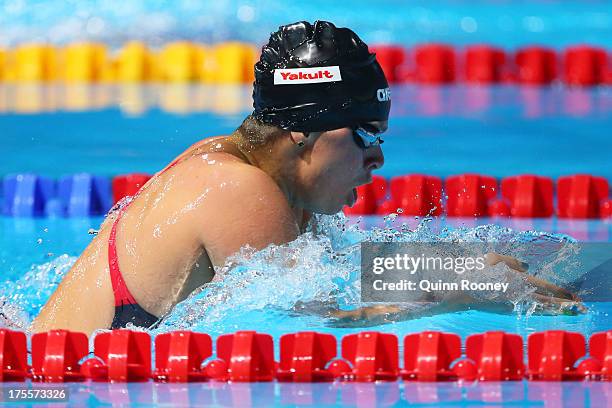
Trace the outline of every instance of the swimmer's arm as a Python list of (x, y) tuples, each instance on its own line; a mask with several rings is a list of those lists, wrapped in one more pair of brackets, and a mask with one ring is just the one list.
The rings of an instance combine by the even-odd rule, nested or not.
[[(223, 172), (208, 179), (206, 184), (211, 185), (223, 183), (224, 188), (212, 188), (207, 197), (207, 202), (202, 213), (200, 240), (215, 267), (222, 267), (229, 256), (234, 254), (247, 245), (259, 251), (273, 243), (279, 245), (295, 240), (299, 234), (298, 222), (283, 193), (273, 180), (261, 170), (253, 166), (241, 164), (229, 164), (223, 167)], [(218, 182), (213, 179), (219, 177)]]
[(361, 307), (353, 310), (336, 310), (330, 311), (326, 316), (331, 318), (330, 325), (337, 327), (365, 327), (420, 318), (422, 317), (462, 310), (465, 310), (465, 305), (461, 303), (443, 303), (427, 303), (420, 307), (415, 307), (415, 303), (405, 304), (387, 304)]
[[(496, 313), (511, 313), (514, 306), (508, 302), (484, 302), (476, 300), (470, 301), (466, 299), (462, 301), (452, 302), (447, 301), (431, 304), (421, 308), (414, 308), (414, 306), (398, 304), (394, 305), (381, 305), (362, 307), (352, 310), (331, 310), (324, 316), (331, 319), (330, 324), (336, 327), (365, 327), (420, 318), (445, 313), (469, 310), (475, 310)], [(580, 302), (534, 294), (532, 299), (537, 302), (536, 314), (552, 315), (585, 313), (587, 309)]]
[[(333, 324), (340, 327), (351, 326), (358, 326), (362, 327), (406, 320), (443, 313), (467, 310), (475, 310), (498, 313), (507, 313), (513, 311), (513, 306), (510, 302), (498, 301), (483, 301), (462, 293), (446, 298), (442, 302), (433, 303), (428, 307), (414, 309), (409, 304), (379, 305), (363, 307), (352, 310), (327, 310), (327, 316), (334, 319)], [(588, 310), (580, 301), (579, 297), (567, 290), (542, 279), (533, 276), (526, 273), (528, 265), (513, 257), (489, 252), (485, 257), (488, 264), (493, 265), (503, 261), (512, 271), (519, 273), (530, 283), (535, 286), (536, 292), (531, 295), (532, 299), (538, 305), (537, 312), (544, 314), (584, 313)]]
[(528, 269), (528, 264), (524, 263), (513, 257), (494, 253), (489, 253), (485, 255), (486, 262), (490, 265), (495, 265), (502, 262), (513, 271), (518, 273), (526, 280), (536, 288), (536, 292), (539, 294), (556, 298), (576, 301), (580, 301), (580, 298), (575, 294), (565, 289), (545, 280), (536, 277), (526, 273)]

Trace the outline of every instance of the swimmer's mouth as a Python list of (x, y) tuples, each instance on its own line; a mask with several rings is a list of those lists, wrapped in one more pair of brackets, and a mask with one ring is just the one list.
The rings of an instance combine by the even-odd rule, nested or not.
[(357, 201), (357, 187), (355, 187), (352, 191), (353, 195), (352, 196), (353, 198), (349, 204), (349, 208), (350, 207), (354, 206)]
[(352, 202), (349, 206), (349, 207), (353, 206), (356, 202), (358, 198), (358, 195), (357, 188), (364, 185), (368, 184), (372, 182), (372, 177), (371, 173), (368, 173), (365, 179), (357, 183), (355, 187), (352, 190), (352, 196), (353, 198)]

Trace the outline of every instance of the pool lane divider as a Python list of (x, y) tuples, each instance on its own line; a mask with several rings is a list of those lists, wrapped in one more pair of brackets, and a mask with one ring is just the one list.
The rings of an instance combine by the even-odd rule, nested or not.
[[(450, 217), (483, 217), (547, 218), (556, 214), (559, 218), (582, 219), (607, 218), (612, 216), (612, 199), (609, 194), (609, 183), (605, 178), (586, 174), (578, 174), (560, 177), (555, 184), (552, 178), (528, 174), (506, 177), (499, 182), (494, 177), (477, 174), (464, 174), (447, 177), (444, 181), (441, 177), (419, 174), (392, 177), (389, 181), (379, 176), (374, 176), (371, 183), (357, 188), (358, 197), (356, 203), (351, 207), (345, 207), (344, 212), (348, 215), (387, 215), (395, 212), (402, 215), (416, 216), (439, 215), (445, 214)], [(557, 206), (555, 210), (555, 197)]]
[[(258, 59), (261, 47), (250, 43), (230, 42), (208, 45), (185, 41), (170, 42), (158, 49), (153, 49), (140, 41), (129, 41), (114, 53), (103, 43), (81, 42), (60, 47), (47, 44), (24, 44), (11, 49), (0, 49), (0, 82), (63, 81), (69, 83), (121, 82), (126, 83), (151, 82), (186, 83), (191, 82), (217, 84), (251, 84), (254, 79), (253, 67)], [(524, 85), (548, 85), (558, 80), (570, 86), (612, 85), (612, 68), (609, 64), (609, 50), (584, 44), (572, 46), (559, 50), (541, 46), (528, 46), (511, 51), (485, 44), (462, 47), (437, 43), (425, 43), (408, 48), (398, 44), (373, 44), (369, 49), (374, 52), (390, 83), (418, 83), (441, 85), (459, 82), (480, 84), (513, 83)]]
[(153, 176), (143, 173), (131, 173), (133, 174), (118, 175), (112, 179), (112, 194), (114, 203), (118, 202), (126, 196), (134, 196), (146, 183)]
[(390, 83), (421, 83), (435, 85), (441, 85), (459, 82), (478, 84), (513, 83), (523, 85), (548, 85), (559, 79), (569, 86), (589, 86), (605, 84), (612, 84), (612, 71), (608, 63), (609, 53), (602, 48), (585, 45), (570, 46), (561, 52), (548, 47), (536, 46), (521, 47), (514, 52), (509, 52), (500, 48), (485, 44), (468, 46), (464, 48), (457, 48), (451, 45), (431, 43), (432, 44), (420, 44), (408, 49), (398, 45), (372, 45), (371, 50), (377, 54), (377, 58)]
[(111, 179), (107, 177), (94, 175), (87, 173), (79, 173), (62, 177), (58, 180), (33, 174), (16, 174), (5, 176), (3, 182), (2, 214), (6, 216), (23, 217), (84, 217), (105, 215), (111, 208), (115, 204), (124, 197), (134, 195), (152, 176), (138, 173), (117, 176)]
[(530, 334), (527, 341), (527, 365), (523, 355), (523, 340), (520, 335), (496, 331), (470, 335), (466, 338), (464, 355), (461, 348), (461, 338), (455, 334), (432, 331), (410, 334), (404, 337), (403, 369), (399, 365), (398, 337), (394, 334), (367, 331), (344, 336), (341, 341), (341, 355), (337, 357), (337, 339), (334, 335), (309, 331), (282, 335), (279, 340), (280, 362), (274, 361), (274, 341), (270, 335), (253, 331), (244, 331), (218, 336), (216, 343), (216, 358), (213, 358), (212, 338), (207, 334), (184, 331), (175, 331), (155, 336), (155, 368), (151, 360), (151, 337), (147, 332), (122, 329), (99, 333), (94, 338), (93, 356), (89, 351), (88, 337), (83, 333), (57, 329), (31, 335), (31, 365), (28, 364), (27, 338), (24, 332), (0, 329), (0, 382), (24, 381), (28, 379), (37, 382), (76, 382), (89, 380), (103, 382), (194, 382), (202, 381), (241, 382), (312, 382), (341, 381), (368, 382), (397, 380), (427, 382), (452, 381), (578, 381), (612, 381), (612, 330), (593, 334), (590, 338), (588, 356), (584, 336), (580, 333), (552, 330)]
[[(358, 199), (352, 208), (344, 207), (346, 215), (388, 215), (392, 213), (409, 216), (446, 215), (450, 217), (493, 217), (546, 218), (556, 215), (560, 218), (577, 219), (600, 219), (612, 217), (612, 199), (609, 194), (609, 183), (605, 178), (586, 174), (578, 174), (560, 177), (555, 183), (552, 178), (528, 174), (506, 177), (499, 181), (491, 176), (476, 174), (462, 174), (443, 178), (422, 174), (411, 174), (393, 177), (389, 180), (379, 176), (374, 176), (372, 182), (357, 189)], [(33, 174), (15, 174), (4, 177), (3, 184), (2, 214), (6, 216), (23, 217), (83, 217), (104, 215), (122, 198), (135, 195), (150, 178), (149, 174), (139, 173), (119, 175), (111, 179), (86, 173), (64, 176), (58, 180)]]

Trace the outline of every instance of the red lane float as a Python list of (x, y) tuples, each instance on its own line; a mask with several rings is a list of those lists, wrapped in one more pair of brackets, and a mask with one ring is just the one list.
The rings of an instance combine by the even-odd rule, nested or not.
[(336, 356), (336, 339), (333, 335), (313, 332), (301, 332), (293, 334), (287, 334), (280, 337), (280, 362), (276, 377), (279, 381), (286, 382), (313, 382), (332, 381), (334, 378), (334, 372), (326, 368), (327, 364), (331, 362)]
[[(465, 174), (448, 177), (444, 182), (444, 189), (440, 178), (421, 174), (408, 175), (393, 177), (388, 185), (383, 177), (375, 176), (372, 183), (358, 187), (358, 199), (353, 207), (345, 207), (344, 212), (348, 215), (387, 215), (395, 212), (405, 215), (439, 215), (443, 213), (442, 192), (447, 196), (446, 211), (447, 216), (471, 217), (477, 216), (550, 217), (554, 212), (552, 178), (531, 175), (522, 175), (503, 178), (499, 187), (494, 177), (475, 174)], [(558, 195), (558, 215), (562, 218), (604, 218), (612, 216), (612, 199), (608, 199), (608, 182), (605, 178), (589, 175), (572, 175), (559, 178), (557, 183)], [(501, 198), (497, 195), (501, 190)]]
[(466, 352), (467, 358), (475, 363), (476, 377), (480, 381), (516, 381), (524, 379), (523, 346), (521, 335), (509, 334), (499, 331), (492, 331), (482, 334), (470, 335), (466, 340)]
[(395, 335), (376, 332), (363, 332), (344, 336), (342, 340), (342, 357), (351, 363), (353, 368), (350, 372), (343, 375), (344, 378), (362, 382), (381, 381), (393, 381), (397, 379), (399, 374), (398, 361), (398, 340)]
[(414, 51), (416, 67), (416, 80), (421, 83), (438, 84), (450, 83), (454, 81), (456, 76), (456, 72), (455, 61), (456, 63), (455, 51), (451, 46), (440, 44), (428, 44), (415, 47)]
[(523, 344), (521, 336), (497, 331), (471, 335), (466, 340), (464, 357), (461, 352), (461, 339), (455, 334), (432, 332), (410, 334), (404, 337), (404, 368), (399, 370), (398, 340), (395, 335), (377, 332), (363, 332), (344, 336), (342, 340), (342, 359), (336, 358), (336, 340), (333, 335), (309, 332), (282, 335), (280, 342), (281, 364), (274, 362), (273, 344), (271, 335), (245, 331), (220, 336), (217, 340), (217, 358), (202, 368), (203, 363), (212, 355), (212, 342), (208, 334), (183, 331), (160, 334), (156, 339), (156, 369), (151, 373), (150, 338), (148, 333), (122, 329), (98, 334), (94, 340), (94, 358), (88, 358), (88, 337), (82, 333), (57, 330), (32, 335), (32, 368), (27, 365), (26, 337), (24, 333), (2, 329), (0, 333), (0, 382), (23, 381), (27, 376), (38, 382), (61, 382), (90, 380), (107, 382), (156, 381), (184, 382), (208, 380), (229, 381), (272, 381), (312, 382), (338, 380), (367, 382), (378, 381), (393, 381), (400, 377), (407, 381), (514, 381), (524, 379), (542, 381), (612, 381), (612, 330), (593, 334), (589, 343), (590, 355), (586, 355), (585, 337), (581, 334), (557, 330), (535, 333), (528, 337), (528, 365), (523, 361)]
[(510, 208), (510, 204), (508, 200), (504, 199), (496, 199), (490, 201), (488, 207), (488, 215), (492, 217), (508, 217), (511, 215)]
[(557, 196), (558, 210), (557, 215), (561, 218), (595, 218), (602, 217), (601, 203), (608, 198), (609, 187), (608, 182), (605, 178), (588, 175), (571, 175), (573, 176), (560, 177), (557, 181)]
[(485, 84), (496, 83), (509, 78), (504, 76), (503, 68), (506, 62), (506, 53), (501, 49), (486, 45), (468, 46), (465, 53), (465, 81), (469, 83), (481, 83)]
[(564, 55), (565, 83), (572, 85), (587, 86), (597, 85), (605, 82), (607, 71), (607, 55), (604, 49), (581, 45), (566, 49)]
[(387, 182), (385, 178), (380, 176), (372, 176), (372, 182), (361, 186), (357, 187), (357, 199), (355, 203), (352, 207), (344, 206), (344, 213), (347, 215), (371, 215), (377, 213), (378, 205), (386, 199), (387, 193)]
[(24, 381), (28, 374), (26, 335), (22, 332), (5, 329), (0, 329), (0, 382)]
[(376, 58), (382, 69), (388, 82), (391, 83), (399, 82), (402, 78), (399, 69), (406, 59), (406, 52), (403, 47), (395, 45), (374, 45), (376, 46), (370, 47), (372, 52), (376, 53)]
[(607, 218), (612, 217), (612, 199), (608, 199), (606, 200), (602, 200), (601, 204), (600, 209), (601, 218)]
[(612, 381), (612, 330), (600, 333), (596, 333), (591, 336), (589, 343), (589, 348), (590, 354), (596, 361), (596, 370), (595, 374), (597, 375), (596, 379), (600, 379), (606, 381)]
[(376, 200), (376, 209), (375, 214), (386, 215), (396, 212), (397, 206), (393, 199), (389, 197), (389, 185), (387, 181), (384, 177), (378, 176), (373, 176), (372, 186), (373, 194)]
[[(416, 334), (407, 335), (404, 340), (404, 369), (401, 373), (402, 379), (410, 381), (448, 381), (457, 379), (458, 375), (456, 371), (451, 370), (451, 363), (461, 356), (461, 340), (459, 335), (439, 332), (428, 331)], [(464, 372), (463, 376), (468, 376)]]
[(371, 189), (373, 196), (377, 203), (378, 203), (386, 199), (387, 195), (387, 187), (388, 189), (387, 181), (384, 177), (375, 175), (372, 178), (372, 182), (370, 183)]
[(488, 201), (497, 196), (498, 188), (496, 179), (493, 177), (474, 174), (464, 174), (462, 175), (448, 177), (445, 181), (445, 193), (448, 197), (446, 207), (448, 216), (454, 217), (471, 216), (484, 216), (488, 215)]
[(573, 333), (557, 330), (552, 330), (539, 333), (535, 333), (528, 336), (528, 358), (529, 362), (527, 375), (529, 380), (559, 381), (570, 380), (583, 380), (584, 374), (580, 372), (574, 367), (577, 361), (586, 354), (586, 348), (584, 336), (579, 333)]
[(437, 177), (417, 174), (403, 176), (393, 177), (390, 183), (391, 196), (395, 204), (402, 209), (403, 215), (413, 215), (417, 216), (438, 215), (442, 214), (442, 183), (441, 179)]
[(156, 368), (153, 374), (153, 378), (157, 381), (170, 382), (190, 382), (203, 381), (210, 378), (202, 367), (203, 361), (212, 356), (212, 339), (208, 334), (185, 331), (175, 331), (157, 335), (155, 339), (155, 364)]
[(528, 47), (518, 51), (515, 56), (515, 61), (518, 70), (517, 75), (518, 82), (525, 84), (541, 85), (550, 84), (557, 76), (557, 55), (553, 49), (542, 47)]
[(139, 173), (133, 173), (135, 174), (120, 175), (113, 178), (112, 183), (112, 187), (114, 203), (116, 203), (126, 196), (134, 196), (140, 189), (151, 177), (151, 175)]
[(272, 381), (275, 376), (276, 366), (274, 359), (273, 341), (272, 336), (252, 331), (240, 331), (234, 334), (228, 334), (219, 336), (217, 340), (217, 355), (222, 362), (213, 361), (211, 364), (216, 363), (214, 370), (207, 367), (207, 372), (213, 379), (223, 381), (248, 382), (259, 382)]
[(84, 363), (88, 363), (88, 374), (90, 378), (96, 381), (123, 382), (138, 382), (147, 381), (151, 376), (151, 341), (149, 333), (122, 329), (97, 334), (94, 340), (94, 352), (96, 359), (89, 360)]
[(39, 382), (66, 382), (83, 381), (85, 378), (81, 371), (79, 361), (83, 358), (88, 355), (88, 338), (84, 333), (76, 332), (72, 332), (65, 330), (52, 330), (48, 332), (34, 334), (31, 340), (32, 346), (32, 380)]
[(501, 190), (502, 196), (510, 202), (510, 215), (514, 217), (528, 217), (535, 218), (552, 216), (553, 212), (553, 183), (551, 178), (532, 175), (521, 175), (517, 176), (504, 178), (501, 183)]
[(401, 213), (404, 212), (400, 208), (398, 212), (398, 207), (397, 205), (393, 199), (389, 199), (384, 201), (378, 205), (376, 212), (377, 215), (381, 215), (386, 216), (393, 213)]

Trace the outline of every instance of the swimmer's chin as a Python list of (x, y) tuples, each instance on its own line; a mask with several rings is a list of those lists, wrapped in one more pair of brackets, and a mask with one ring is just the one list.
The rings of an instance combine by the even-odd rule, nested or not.
[(337, 201), (333, 203), (329, 203), (325, 206), (320, 206), (315, 209), (311, 209), (314, 213), (326, 215), (334, 215), (342, 212), (345, 206), (352, 207), (355, 203), (357, 199), (357, 193), (356, 189), (353, 189), (343, 197), (339, 196)]

